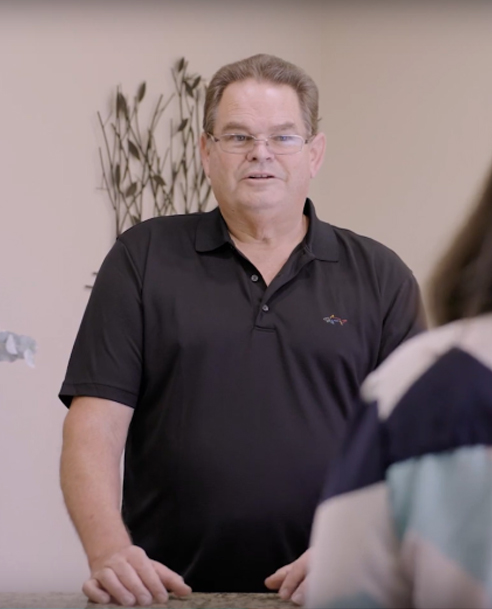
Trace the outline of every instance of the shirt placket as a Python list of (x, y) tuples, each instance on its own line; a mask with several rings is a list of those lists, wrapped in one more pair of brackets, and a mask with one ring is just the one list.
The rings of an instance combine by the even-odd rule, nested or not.
[(242, 257), (246, 265), (246, 272), (249, 278), (249, 286), (253, 304), (255, 308), (255, 327), (259, 329), (272, 330), (275, 328), (274, 318), (275, 306), (275, 295), (282, 287), (294, 279), (304, 266), (310, 262), (314, 257), (304, 246), (291, 255), (286, 263), (279, 273), (268, 286), (267, 286), (260, 273), (252, 263)]

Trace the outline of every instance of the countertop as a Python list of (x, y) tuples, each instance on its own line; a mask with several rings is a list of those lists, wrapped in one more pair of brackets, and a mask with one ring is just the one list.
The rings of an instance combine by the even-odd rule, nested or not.
[[(289, 601), (283, 601), (274, 593), (257, 594), (235, 593), (194, 593), (183, 599), (171, 596), (167, 604), (151, 604), (152, 609), (162, 608), (167, 609), (292, 609), (299, 606)], [(86, 597), (82, 594), (54, 593), (0, 593), (0, 609), (100, 609), (122, 607), (113, 604), (103, 605), (89, 603)]]

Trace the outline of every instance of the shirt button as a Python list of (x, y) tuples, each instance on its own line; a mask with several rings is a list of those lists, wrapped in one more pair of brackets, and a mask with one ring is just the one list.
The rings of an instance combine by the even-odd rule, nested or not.
[(257, 282), (259, 279), (258, 275), (254, 274), (251, 276), (251, 280), (254, 282)]
[(262, 307), (262, 309), (264, 312), (268, 312), (269, 310), (269, 306), (266, 304), (265, 303)]

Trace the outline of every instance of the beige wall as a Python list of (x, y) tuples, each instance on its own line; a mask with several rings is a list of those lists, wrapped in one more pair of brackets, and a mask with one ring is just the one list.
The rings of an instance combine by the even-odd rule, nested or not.
[(63, 506), (57, 478), (64, 407), (55, 399), (88, 293), (82, 289), (112, 243), (111, 215), (104, 197), (95, 190), (99, 182), (95, 112), (104, 108), (110, 88), (119, 83), (129, 92), (146, 79), (150, 96), (170, 86), (168, 69), (177, 58), (185, 54), (192, 70), (209, 77), (219, 65), (256, 52), (271, 52), (304, 66), (320, 84), (322, 124), (328, 135), (328, 152), (325, 167), (313, 184), (312, 194), (322, 218), (377, 238), (396, 250), (424, 281), (440, 249), (465, 212), (492, 157), (492, 79), (489, 72), (492, 53), (492, 6), (485, 2), (390, 3), (293, 0), (179, 2), (175, 1), (89, 2), (86, 7), (70, 8), (69, 2), (0, 3), (0, 328), (33, 335), (40, 345), (35, 371), (20, 363), (0, 365), (0, 591), (77, 590), (88, 570)]
[(396, 250), (424, 284), (434, 262), (475, 196), (492, 159), (492, 77), (488, 66), (492, 51), (492, 3), (475, 1), (369, 2), (327, 3), (325, 13), (324, 66), (320, 75), (323, 122), (328, 135), (329, 149), (323, 174), (313, 190), (319, 207), (324, 193), (323, 218), (380, 240)]

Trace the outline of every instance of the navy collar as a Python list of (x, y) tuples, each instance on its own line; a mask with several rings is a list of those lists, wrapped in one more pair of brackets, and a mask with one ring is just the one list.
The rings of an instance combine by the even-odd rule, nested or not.
[[(314, 205), (310, 199), (306, 199), (303, 213), (307, 215), (309, 219), (308, 231), (304, 240), (304, 250), (316, 259), (333, 262), (338, 261), (338, 242), (333, 227), (329, 224), (318, 219), (316, 215)], [(213, 251), (227, 244), (233, 244), (225, 222), (218, 207), (211, 211), (201, 214), (196, 230), (195, 247), (196, 251), (201, 253)]]

